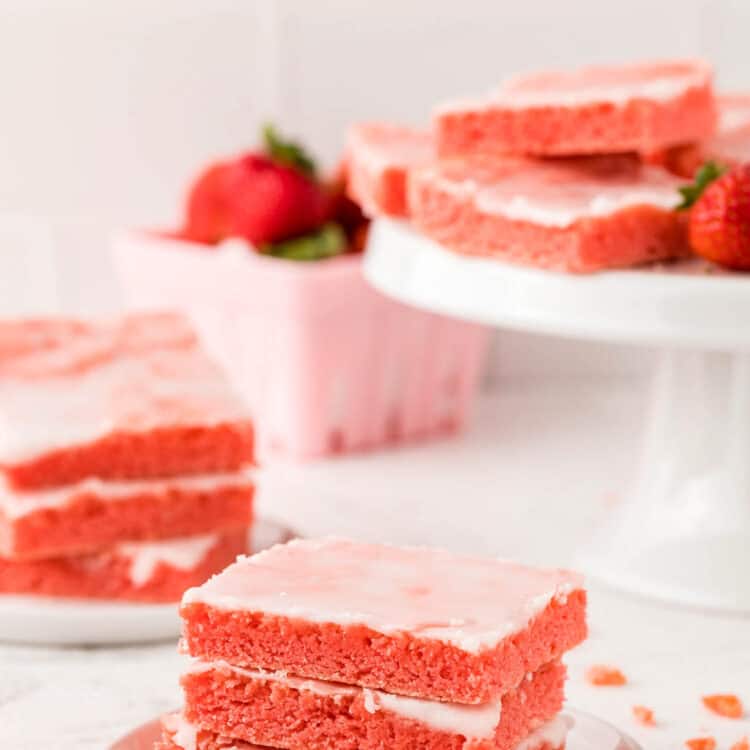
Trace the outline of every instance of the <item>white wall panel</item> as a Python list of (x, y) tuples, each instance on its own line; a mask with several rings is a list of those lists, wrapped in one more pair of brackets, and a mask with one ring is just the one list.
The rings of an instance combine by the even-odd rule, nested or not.
[(269, 38), (258, 32), (264, 28), (264, 15), (274, 0), (244, 3), (237, 0), (81, 1), (0, 1), (0, 210), (100, 216), (114, 223), (126, 221), (157, 222), (171, 219), (188, 176), (209, 158), (253, 141), (256, 123), (271, 102), (265, 66), (274, 62), (266, 47)]

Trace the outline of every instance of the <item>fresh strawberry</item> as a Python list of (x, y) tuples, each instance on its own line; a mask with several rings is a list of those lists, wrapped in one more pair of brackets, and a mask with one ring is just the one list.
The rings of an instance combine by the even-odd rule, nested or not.
[(256, 247), (269, 243), (277, 242), (315, 230), (325, 222), (327, 215), (327, 198), (322, 186), (295, 168), (277, 163), (267, 156), (249, 154), (235, 164), (228, 182), (226, 202), (228, 221), (228, 235), (243, 238)]
[[(723, 174), (714, 166), (708, 171), (719, 172), (710, 179), (703, 179), (704, 185), (697, 184), (694, 188), (683, 188), (686, 207), (690, 207), (689, 236), (691, 246), (698, 255), (728, 268), (738, 270), (750, 270), (750, 163)], [(697, 175), (697, 182), (701, 183), (701, 177), (707, 178), (705, 166)]]
[(191, 189), (188, 199), (184, 235), (196, 241), (213, 244), (229, 237), (243, 238), (256, 247), (285, 240), (319, 229), (328, 217), (329, 201), (325, 188), (315, 179), (315, 165), (297, 143), (283, 141), (271, 127), (264, 130), (265, 153), (252, 152), (231, 160), (217, 163), (202, 173)]
[(235, 167), (230, 163), (217, 163), (205, 170), (197, 179), (190, 190), (187, 201), (186, 220), (181, 234), (187, 239), (206, 244), (215, 244), (228, 236), (230, 227), (227, 200), (229, 186), (232, 182), (231, 175)]
[(361, 237), (370, 222), (363, 213), (359, 205), (348, 196), (346, 190), (346, 179), (343, 169), (340, 169), (336, 175), (331, 179), (327, 187), (329, 199), (329, 216), (330, 220), (337, 222), (343, 229), (353, 245), (357, 238)]

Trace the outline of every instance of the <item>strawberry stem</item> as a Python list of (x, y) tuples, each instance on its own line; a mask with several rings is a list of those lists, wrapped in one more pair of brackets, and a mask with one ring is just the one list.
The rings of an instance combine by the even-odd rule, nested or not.
[(313, 261), (332, 257), (344, 253), (347, 248), (347, 238), (340, 225), (334, 222), (329, 222), (317, 231), (280, 242), (266, 245), (260, 248), (262, 253), (281, 258), (300, 261)]
[(263, 127), (263, 141), (266, 152), (274, 161), (296, 169), (312, 179), (316, 178), (316, 165), (314, 161), (301, 144), (290, 140), (283, 139), (273, 125), (268, 124)]
[(698, 199), (709, 185), (725, 173), (726, 167), (713, 161), (709, 161), (704, 164), (696, 173), (693, 183), (679, 188), (679, 191), (683, 199), (681, 203), (677, 206), (677, 210), (685, 210), (691, 207)]

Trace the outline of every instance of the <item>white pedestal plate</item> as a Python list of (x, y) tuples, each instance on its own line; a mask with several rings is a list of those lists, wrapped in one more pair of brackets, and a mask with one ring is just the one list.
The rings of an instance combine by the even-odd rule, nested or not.
[(364, 273), (377, 289), (406, 303), (444, 314), (497, 326), (572, 337), (663, 346), (654, 382), (649, 417), (645, 426), (641, 466), (628, 497), (580, 555), (577, 564), (591, 576), (624, 590), (695, 606), (750, 614), (750, 323), (750, 276), (722, 273), (695, 260), (662, 267), (576, 276), (527, 269), (488, 259), (458, 256), (399, 222), (379, 219), (372, 227)]

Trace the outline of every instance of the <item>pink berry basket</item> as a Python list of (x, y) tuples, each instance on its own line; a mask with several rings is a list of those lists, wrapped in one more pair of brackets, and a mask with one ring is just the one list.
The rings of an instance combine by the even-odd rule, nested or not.
[(233, 240), (214, 249), (141, 231), (118, 234), (113, 243), (114, 259), (127, 307), (132, 309), (177, 308), (189, 314), (210, 352), (223, 364), (239, 392), (246, 398), (258, 424), (260, 456), (306, 459), (350, 451), (366, 450), (458, 431), (466, 422), (477, 390), (489, 332), (483, 327), (412, 309), (379, 294), (363, 280), (361, 255), (346, 255), (320, 261), (298, 262), (262, 256)]

